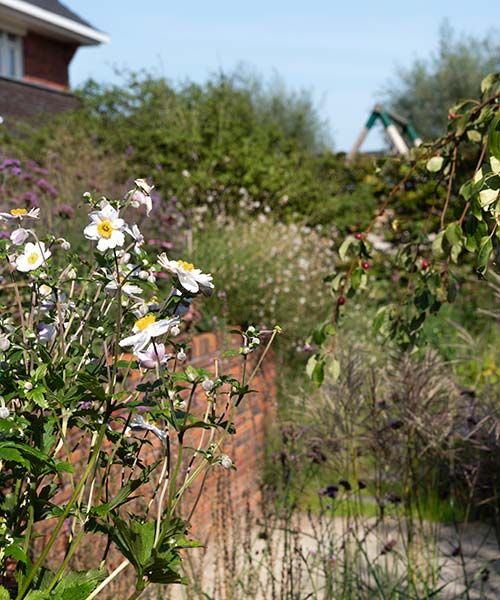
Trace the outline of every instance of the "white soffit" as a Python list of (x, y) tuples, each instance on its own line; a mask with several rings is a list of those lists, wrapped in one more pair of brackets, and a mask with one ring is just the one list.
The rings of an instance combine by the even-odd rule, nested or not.
[(65, 17), (56, 14), (41, 8), (23, 0), (0, 0), (0, 8), (10, 9), (8, 12), (13, 16), (11, 11), (15, 12), (17, 17), (26, 25), (34, 25), (57, 34), (62, 37), (76, 41), (83, 45), (93, 45), (109, 42), (109, 36), (104, 33)]

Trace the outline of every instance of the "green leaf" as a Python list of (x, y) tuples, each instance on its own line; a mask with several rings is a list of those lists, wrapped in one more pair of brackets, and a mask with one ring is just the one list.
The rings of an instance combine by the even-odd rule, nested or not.
[(0, 586), (0, 600), (11, 600), (10, 594), (6, 588), (2, 586)]
[(481, 93), (485, 94), (487, 92), (490, 90), (495, 82), (496, 78), (496, 74), (494, 73), (489, 73), (481, 82)]
[(306, 371), (309, 377), (314, 384), (319, 387), (323, 383), (324, 377), (324, 360), (316, 357), (312, 356), (309, 360), (306, 367)]
[(463, 233), (461, 228), (459, 224), (455, 222), (453, 222), (446, 227), (445, 234), (448, 241), (452, 246), (458, 244), (462, 244)]
[(50, 600), (85, 600), (98, 586), (106, 578), (107, 574), (105, 570), (92, 570), (84, 572), (71, 572), (64, 576), (50, 595)]
[(356, 289), (360, 287), (361, 286), (363, 271), (360, 267), (357, 267), (352, 273), (351, 278), (351, 282), (352, 288)]
[(484, 275), (488, 268), (488, 264), (493, 251), (493, 245), (492, 240), (490, 236), (486, 236), (481, 239), (479, 251), (477, 261), (477, 270), (480, 274)]
[(454, 244), (451, 249), (451, 258), (454, 263), (457, 263), (458, 258), (463, 248), (462, 243), (457, 243), (459, 244)]
[(38, 385), (26, 394), (26, 396), (28, 399), (33, 401), (36, 405), (43, 409), (48, 408), (48, 403), (45, 397), (46, 388), (42, 385)]
[(489, 133), (489, 150), (491, 155), (496, 159), (500, 160), (500, 113), (498, 113), (491, 123)]
[(488, 207), (496, 201), (499, 195), (499, 190), (489, 189), (482, 190), (479, 194), (479, 200), (480, 204), (483, 209), (488, 209)]
[(490, 156), (490, 165), (493, 173), (497, 175), (500, 175), (500, 159), (497, 158), (493, 156)]
[(430, 159), (426, 162), (426, 167), (429, 172), (436, 172), (440, 171), (443, 165), (444, 161), (443, 157), (439, 156), (435, 156)]
[(436, 236), (432, 243), (432, 251), (433, 255), (437, 256), (441, 256), (443, 254), (443, 250), (442, 246), (444, 237), (444, 231), (440, 231)]
[(340, 374), (340, 364), (338, 360), (334, 359), (329, 363), (327, 371), (329, 376), (329, 377), (333, 383), (337, 382), (339, 378)]
[(355, 240), (356, 239), (352, 236), (348, 236), (343, 242), (340, 247), (338, 252), (340, 257), (341, 261), (345, 261), (347, 253), (348, 250), (350, 246)]
[(467, 136), (469, 140), (476, 143), (480, 143), (482, 139), (482, 137), (480, 133), (476, 130), (468, 130), (467, 132)]

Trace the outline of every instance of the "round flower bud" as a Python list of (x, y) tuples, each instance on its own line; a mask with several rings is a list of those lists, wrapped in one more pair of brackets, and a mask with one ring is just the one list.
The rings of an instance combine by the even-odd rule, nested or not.
[(180, 328), (176, 325), (171, 328), (171, 334), (172, 336), (176, 336), (180, 334)]
[(154, 274), (152, 273), (148, 276), (147, 280), (149, 283), (154, 284), (156, 282), (156, 278)]
[(220, 463), (223, 468), (229, 470), (233, 466), (233, 462), (231, 458), (227, 455), (222, 455), (221, 457), (221, 461)]
[(3, 406), (1, 406), (0, 409), (0, 419), (6, 419), (9, 417), (10, 413), (9, 409), (7, 407)]
[(10, 341), (6, 335), (2, 334), (1, 336), (0, 334), (0, 350), (2, 351), (6, 351), (9, 349), (10, 345)]
[(183, 351), (185, 350), (180, 350), (177, 354), (177, 359), (179, 362), (183, 362), (185, 361), (187, 357), (185, 352)]
[(33, 384), (29, 381), (28, 381), (24, 383), (24, 391), (27, 392), (32, 390), (33, 388)]
[(61, 242), (61, 246), (62, 250), (67, 251), (69, 251), (71, 248), (71, 243), (64, 239)]
[(149, 274), (147, 271), (143, 270), (141, 270), (138, 275), (141, 280), (147, 280), (149, 276)]
[(214, 385), (214, 383), (212, 380), (208, 379), (206, 380), (204, 380), (201, 384), (201, 386), (205, 392), (209, 392), (213, 389)]
[(20, 228), (15, 230), (11, 233), (10, 238), (11, 242), (16, 245), (19, 245), (25, 242), (29, 235), (28, 231), (22, 228)]

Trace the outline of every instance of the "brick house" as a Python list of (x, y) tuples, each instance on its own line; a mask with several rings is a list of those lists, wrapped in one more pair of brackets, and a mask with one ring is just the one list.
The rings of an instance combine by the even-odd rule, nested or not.
[(95, 28), (57, 0), (0, 0), (0, 118), (8, 124), (20, 119), (32, 118), (43, 113), (55, 113), (75, 107), (78, 101), (69, 91), (69, 66), (73, 57), (80, 46), (90, 46), (108, 42), (108, 36)]

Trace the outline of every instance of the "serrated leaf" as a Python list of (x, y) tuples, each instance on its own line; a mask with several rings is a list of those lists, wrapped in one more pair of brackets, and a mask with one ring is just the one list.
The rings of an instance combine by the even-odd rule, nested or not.
[(435, 156), (430, 159), (426, 162), (426, 167), (429, 172), (436, 172), (440, 171), (443, 165), (444, 161), (443, 157), (439, 156)]

